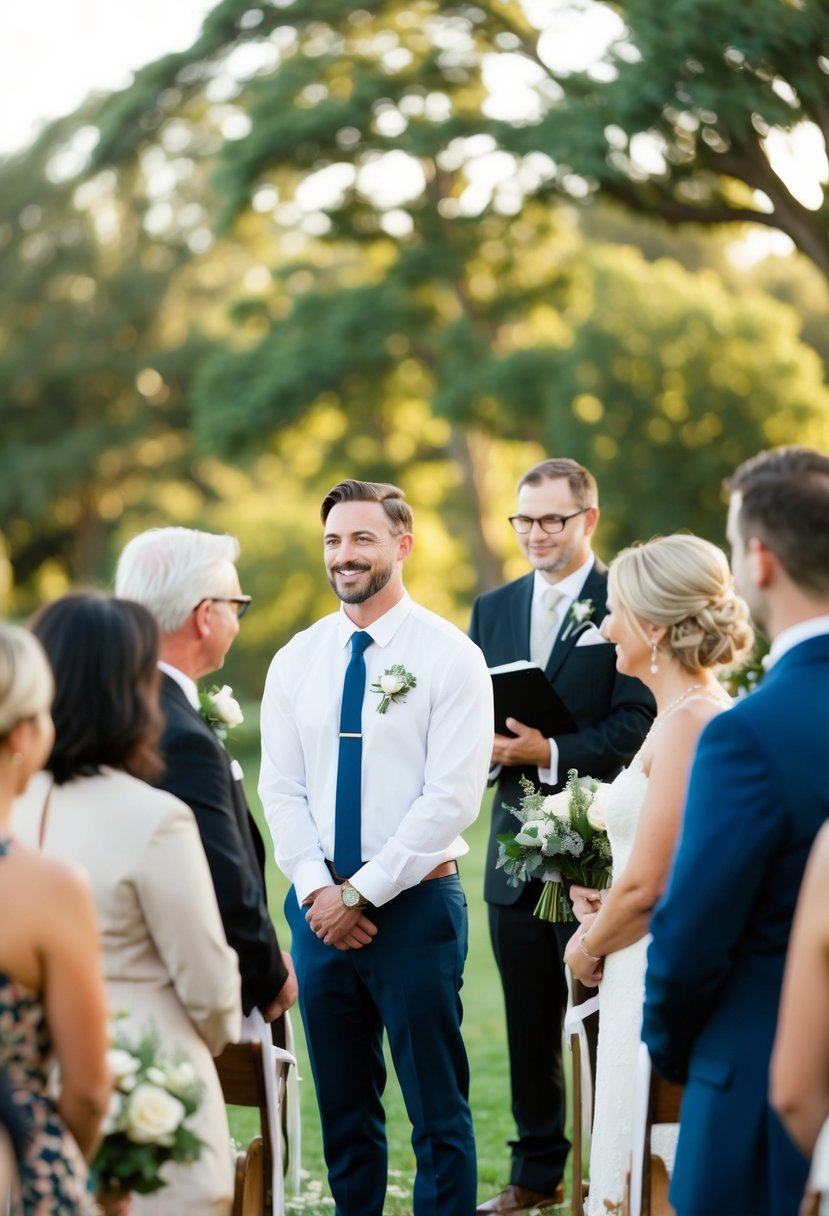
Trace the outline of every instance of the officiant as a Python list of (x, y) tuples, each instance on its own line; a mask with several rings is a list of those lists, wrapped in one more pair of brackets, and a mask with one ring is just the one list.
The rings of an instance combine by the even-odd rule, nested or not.
[(515, 1139), (510, 1142), (512, 1162), (508, 1186), (477, 1209), (479, 1216), (519, 1216), (532, 1208), (562, 1202), (565, 1161), (570, 1145), (564, 1133), (564, 1096), (560, 1027), (567, 1000), (562, 952), (573, 926), (548, 924), (532, 915), (542, 889), (539, 879), (512, 888), (497, 865), (497, 835), (515, 831), (516, 821), (508, 808), (520, 805), (522, 777), (551, 794), (563, 788), (569, 768), (601, 780), (611, 780), (637, 751), (653, 719), (653, 698), (640, 682), (617, 673), (614, 648), (597, 630), (607, 610), (607, 570), (592, 551), (592, 541), (599, 519), (598, 492), (593, 474), (571, 458), (547, 459), (526, 472), (519, 483), (516, 513), (509, 520), (533, 572), (475, 600), (469, 636), (481, 647), (490, 668), (525, 659), (538, 664), (574, 720), (577, 730), (549, 738), (522, 719), (519, 704), (507, 720), (508, 734), (495, 733), (490, 781), (496, 784), (484, 885), (492, 945), (504, 992)]

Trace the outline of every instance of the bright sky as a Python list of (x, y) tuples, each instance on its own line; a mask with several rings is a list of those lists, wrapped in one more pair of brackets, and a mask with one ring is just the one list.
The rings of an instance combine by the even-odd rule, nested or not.
[(186, 48), (199, 32), (201, 22), (216, 0), (39, 0), (25, 4), (18, 0), (0, 2), (0, 154), (25, 146), (35, 135), (43, 120), (72, 112), (94, 88), (106, 91), (128, 85), (131, 71), (167, 52)]

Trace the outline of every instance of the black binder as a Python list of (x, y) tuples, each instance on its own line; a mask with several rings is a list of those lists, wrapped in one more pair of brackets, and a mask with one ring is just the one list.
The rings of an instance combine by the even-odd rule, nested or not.
[(489, 669), (493, 685), (496, 733), (513, 737), (513, 733), (506, 728), (505, 719), (511, 716), (526, 725), (538, 729), (545, 738), (576, 732), (577, 726), (570, 712), (542, 670), (536, 664), (523, 660)]

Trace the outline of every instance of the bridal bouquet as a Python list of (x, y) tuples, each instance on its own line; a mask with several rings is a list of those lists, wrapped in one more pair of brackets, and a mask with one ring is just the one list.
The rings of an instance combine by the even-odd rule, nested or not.
[(611, 878), (611, 852), (599, 799), (603, 784), (589, 777), (580, 778), (576, 770), (570, 769), (564, 790), (556, 794), (544, 796), (525, 778), (520, 779), (524, 793), (519, 808), (508, 807), (522, 825), (518, 833), (498, 835), (499, 853), (497, 867), (503, 869), (510, 885), (515, 886), (535, 876), (546, 881), (534, 915), (551, 922), (569, 922), (575, 919), (562, 879), (601, 890), (608, 886)]
[(108, 1062), (115, 1081), (110, 1108), (104, 1123), (104, 1138), (91, 1167), (98, 1193), (109, 1197), (131, 1193), (149, 1194), (167, 1185), (158, 1172), (167, 1161), (190, 1164), (199, 1158), (204, 1143), (187, 1128), (186, 1121), (198, 1109), (201, 1098), (201, 1085), (191, 1064), (184, 1058), (166, 1059), (160, 1055), (157, 1033), (149, 1030), (134, 1047), (117, 1037), (108, 1052)]

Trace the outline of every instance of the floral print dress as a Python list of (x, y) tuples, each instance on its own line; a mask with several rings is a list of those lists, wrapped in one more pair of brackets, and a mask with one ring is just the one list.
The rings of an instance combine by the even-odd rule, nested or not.
[[(30, 1135), (21, 1170), (21, 1194), (11, 1202), (11, 1216), (87, 1216), (96, 1209), (86, 1189), (86, 1166), (78, 1146), (61, 1119), (48, 1092), (48, 1078), (53, 1056), (50, 1037), (39, 995), (16, 983), (0, 971), (0, 1063), (5, 1069), (14, 1093), (15, 1104), (21, 1108)], [(0, 839), (0, 860), (13, 849), (11, 842)]]

